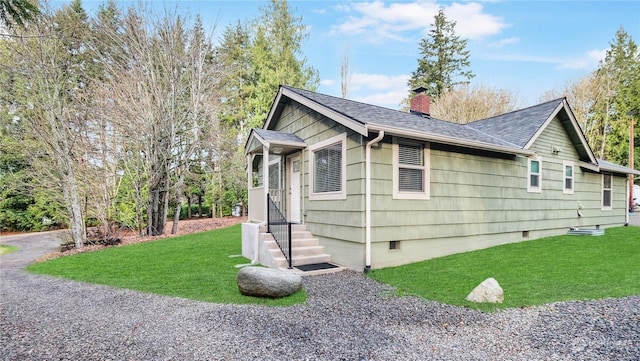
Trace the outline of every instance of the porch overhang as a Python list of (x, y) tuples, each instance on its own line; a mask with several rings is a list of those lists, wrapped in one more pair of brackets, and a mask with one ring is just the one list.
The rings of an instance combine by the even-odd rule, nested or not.
[(257, 153), (263, 153), (264, 146), (268, 148), (270, 154), (281, 154), (286, 155), (307, 147), (307, 144), (298, 136), (294, 134), (262, 129), (252, 129), (245, 146), (245, 155)]

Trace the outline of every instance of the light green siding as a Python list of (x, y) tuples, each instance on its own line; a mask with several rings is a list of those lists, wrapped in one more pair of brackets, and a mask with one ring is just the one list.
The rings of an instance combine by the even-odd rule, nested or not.
[[(432, 146), (430, 152), (430, 198), (425, 200), (411, 200), (393, 199), (392, 137), (387, 137), (371, 150), (372, 190), (372, 268), (380, 268), (507, 243), (566, 233), (570, 227), (605, 227), (622, 225), (625, 221), (626, 177), (614, 176), (613, 205), (611, 210), (601, 210), (601, 185), (602, 175), (581, 169), (576, 152), (559, 120), (553, 119), (531, 148), (541, 159), (541, 193), (527, 193), (528, 159), (522, 156), (498, 157), (442, 150), (442, 146)], [(309, 200), (309, 150), (303, 151), (302, 202), (302, 220), (320, 241), (335, 262), (357, 270), (364, 269), (365, 239), (365, 150), (367, 139), (339, 124), (293, 102), (284, 108), (274, 130), (296, 134), (310, 146), (343, 133), (347, 133), (347, 197), (343, 200)], [(574, 194), (563, 194), (563, 161), (574, 161)], [(400, 250), (389, 250), (391, 240), (400, 242)], [(552, 146), (561, 150), (556, 155), (552, 151)], [(577, 215), (580, 206), (582, 217)]]
[[(379, 268), (507, 243), (566, 233), (570, 227), (605, 227), (623, 225), (625, 220), (625, 177), (614, 177), (613, 210), (601, 210), (601, 175), (582, 170), (578, 165), (578, 156), (560, 122), (555, 118), (536, 140), (531, 149), (542, 159), (542, 191), (538, 193), (527, 193), (528, 159), (522, 156), (506, 159), (432, 149), (430, 161), (430, 200), (393, 200), (392, 195), (392, 144), (384, 144), (380, 150), (372, 152), (373, 164), (372, 225), (373, 229), (372, 268)], [(565, 160), (574, 162), (574, 194), (563, 194), (564, 175), (563, 164)], [(400, 250), (389, 250), (390, 240), (400, 241)], [(561, 150), (553, 155), (552, 146)], [(579, 204), (582, 216), (578, 216)]]
[(303, 151), (303, 174), (301, 183), (302, 207), (302, 220), (315, 237), (319, 238), (334, 262), (350, 266), (355, 269), (362, 269), (364, 260), (364, 150), (362, 137), (349, 129), (326, 118), (313, 111), (294, 103), (285, 107), (278, 121), (274, 130), (296, 134), (310, 146), (343, 133), (347, 133), (346, 178), (347, 197), (343, 200), (309, 200), (309, 161), (310, 151)]

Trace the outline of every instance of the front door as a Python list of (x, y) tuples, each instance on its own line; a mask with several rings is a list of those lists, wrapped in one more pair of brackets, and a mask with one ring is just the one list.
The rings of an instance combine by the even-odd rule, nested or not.
[(290, 222), (296, 223), (300, 223), (301, 219), (301, 166), (300, 153), (297, 153), (287, 158), (287, 166), (288, 184), (289, 188), (288, 191), (289, 195), (288, 200), (289, 204), (288, 210), (289, 210), (288, 214)]

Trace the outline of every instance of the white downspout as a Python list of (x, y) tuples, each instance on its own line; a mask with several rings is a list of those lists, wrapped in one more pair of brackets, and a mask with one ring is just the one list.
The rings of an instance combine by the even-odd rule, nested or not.
[(269, 193), (269, 145), (263, 145), (263, 200), (264, 204), (263, 209), (263, 222), (269, 221), (267, 220), (268, 208), (267, 196)]
[(381, 141), (384, 137), (384, 131), (380, 131), (377, 137), (373, 139), (366, 144), (365, 164), (365, 267), (364, 272), (367, 273), (371, 270), (371, 147)]

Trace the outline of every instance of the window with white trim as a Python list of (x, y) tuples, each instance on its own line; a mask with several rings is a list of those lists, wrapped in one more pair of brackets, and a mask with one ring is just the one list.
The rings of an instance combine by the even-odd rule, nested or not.
[(612, 209), (612, 175), (606, 173), (602, 175), (602, 209)]
[(393, 198), (400, 199), (429, 199), (429, 147), (422, 143), (412, 142), (400, 139), (394, 139), (393, 148)]
[(310, 174), (310, 199), (314, 200), (327, 199), (346, 199), (346, 133), (315, 144), (309, 147), (311, 165), (309, 170)]
[(281, 161), (279, 155), (270, 160), (269, 165), (269, 189), (277, 190), (281, 189), (281, 164), (280, 166)]
[(542, 172), (542, 159), (536, 156), (528, 159), (528, 183), (527, 192), (541, 192)]
[(574, 163), (570, 161), (563, 161), (563, 194), (574, 194)]

